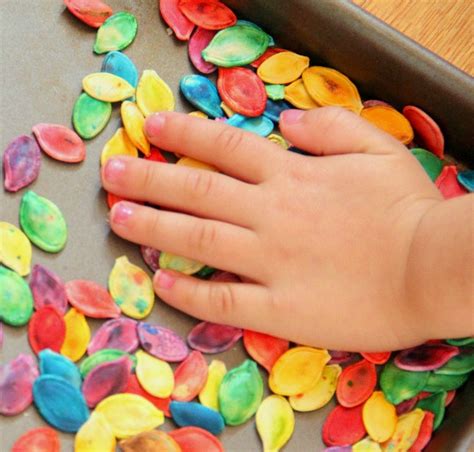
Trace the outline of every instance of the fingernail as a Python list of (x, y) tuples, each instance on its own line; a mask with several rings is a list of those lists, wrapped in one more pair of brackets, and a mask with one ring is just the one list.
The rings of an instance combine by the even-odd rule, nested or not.
[(104, 175), (107, 180), (111, 182), (116, 182), (125, 171), (125, 164), (121, 159), (110, 158), (106, 163), (104, 171)]
[(159, 113), (155, 113), (146, 119), (144, 130), (148, 138), (154, 138), (158, 137), (162, 130), (164, 125), (165, 120), (165, 116)]
[(113, 223), (118, 224), (126, 224), (127, 222), (133, 214), (133, 208), (131, 203), (125, 202), (118, 202), (112, 210), (112, 217), (111, 219)]
[(173, 286), (176, 281), (176, 277), (172, 274), (168, 272), (162, 270), (158, 270), (155, 275), (154, 279), (155, 285), (156, 285), (160, 288), (165, 289), (169, 289)]
[(285, 124), (290, 125), (294, 124), (300, 121), (301, 117), (303, 116), (304, 112), (303, 110), (295, 109), (288, 109), (290, 110), (286, 110), (281, 114), (282, 118), (281, 119)]

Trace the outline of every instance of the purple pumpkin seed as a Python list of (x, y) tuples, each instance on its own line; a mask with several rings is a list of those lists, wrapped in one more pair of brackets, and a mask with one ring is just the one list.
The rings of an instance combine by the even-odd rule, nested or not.
[(4, 323), (0, 322), (0, 350), (1, 350), (3, 346), (4, 336), (3, 324)]
[(91, 408), (95, 407), (101, 400), (111, 395), (123, 392), (126, 388), (131, 374), (132, 362), (128, 356), (124, 356), (118, 359), (100, 364), (92, 370), (87, 375), (82, 386), (82, 391), (87, 404)]
[(240, 328), (208, 322), (201, 322), (192, 329), (188, 335), (187, 340), (190, 347), (201, 352), (211, 354), (223, 352), (230, 349), (243, 335), (243, 330)]
[(158, 250), (154, 248), (147, 246), (141, 245), (140, 250), (141, 254), (144, 261), (153, 273), (155, 273), (159, 268), (159, 259), (161, 252)]
[(4, 186), (7, 191), (15, 192), (31, 184), (39, 176), (41, 152), (37, 143), (31, 136), (23, 135), (14, 139), (7, 147), (3, 155), (4, 179)]
[(36, 362), (32, 356), (23, 354), (19, 354), (15, 359), (4, 365), (0, 365), (0, 414), (5, 415), (16, 415), (22, 412), (31, 404), (33, 399), (32, 392), (33, 383), (39, 375), (38, 368)]
[(398, 416), (400, 416), (407, 413), (413, 409), (418, 401), (418, 396), (415, 396), (400, 403), (396, 405), (396, 412)]
[(394, 360), (396, 366), (401, 369), (411, 371), (426, 371), (438, 369), (451, 359), (453, 357), (459, 354), (459, 350), (458, 347), (444, 344), (424, 344), (422, 345), (404, 350), (397, 354)]
[(210, 281), (219, 282), (223, 282), (238, 283), (242, 282), (239, 276), (233, 273), (228, 272), (224, 271), (217, 271), (210, 277)]
[(33, 268), (29, 284), (34, 298), (34, 306), (36, 310), (40, 309), (47, 306), (53, 306), (62, 316), (66, 313), (68, 306), (64, 282), (53, 272), (40, 264), (36, 264)]
[(130, 319), (121, 317), (107, 321), (97, 330), (87, 348), (88, 355), (91, 355), (102, 349), (118, 349), (129, 353), (133, 353), (138, 348), (139, 344), (137, 332), (137, 321)]
[(350, 352), (334, 350), (329, 350), (329, 353), (331, 357), (331, 359), (328, 364), (339, 364), (348, 362), (352, 360), (355, 355), (354, 353)]
[(140, 322), (138, 325), (138, 335), (140, 343), (144, 350), (145, 350), (152, 355), (167, 362), (178, 362), (183, 360), (189, 355), (189, 350), (183, 339), (176, 333), (172, 330), (161, 326), (150, 324), (146, 322)]

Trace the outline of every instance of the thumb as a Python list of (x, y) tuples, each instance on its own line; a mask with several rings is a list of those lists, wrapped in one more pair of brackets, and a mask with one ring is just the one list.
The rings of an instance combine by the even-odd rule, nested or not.
[(291, 143), (297, 147), (316, 155), (331, 155), (353, 153), (389, 154), (405, 148), (392, 137), (349, 110), (337, 107), (323, 107), (307, 111), (290, 109), (283, 112), (280, 117), (280, 129), (284, 137)]

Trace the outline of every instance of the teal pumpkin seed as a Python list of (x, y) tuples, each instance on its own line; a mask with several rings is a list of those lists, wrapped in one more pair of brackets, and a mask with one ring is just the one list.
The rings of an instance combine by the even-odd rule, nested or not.
[(263, 382), (255, 362), (247, 359), (239, 366), (229, 371), (224, 377), (221, 383), (218, 396), (220, 410), (227, 425), (240, 425), (252, 417), (256, 412), (261, 402), (263, 394)]
[(274, 125), (271, 119), (267, 118), (266, 116), (250, 117), (246, 117), (236, 113), (226, 120), (225, 122), (229, 125), (254, 133), (263, 137), (267, 136), (273, 131)]
[(73, 126), (77, 133), (84, 139), (92, 139), (104, 129), (110, 118), (112, 110), (112, 105), (108, 102), (104, 102), (93, 98), (86, 93), (82, 93), (77, 100), (73, 109)]
[(470, 347), (467, 347), (460, 349), (460, 354), (450, 359), (445, 365), (434, 371), (436, 374), (451, 375), (462, 375), (474, 371), (474, 348)]
[(469, 373), (458, 375), (448, 375), (433, 373), (431, 373), (423, 389), (424, 391), (431, 392), (450, 391), (458, 388), (466, 382), (469, 377)]
[(202, 56), (205, 61), (223, 67), (229, 67), (242, 66), (250, 63), (257, 59), (265, 52), (269, 45), (269, 36), (261, 30), (252, 26), (246, 25), (236, 25), (225, 29), (218, 32), (207, 47), (202, 52)]
[(474, 345), (474, 337), (464, 337), (466, 338), (452, 339), (447, 339), (446, 342), (451, 345), (460, 346), (465, 346)]
[(128, 356), (132, 361), (132, 370), (134, 370), (136, 366), (137, 361), (136, 356), (123, 351), (118, 349), (103, 349), (87, 357), (80, 365), (79, 370), (83, 378), (85, 378), (89, 372), (99, 365), (103, 363), (113, 361), (120, 358), (124, 356)]
[(135, 16), (127, 12), (118, 12), (105, 21), (98, 30), (95, 43), (93, 49), (95, 53), (100, 54), (106, 53), (110, 51), (117, 51), (122, 50), (129, 46), (136, 37), (138, 26)]
[(432, 412), (434, 415), (433, 430), (435, 430), (439, 427), (443, 420), (445, 412), (445, 405), (447, 394), (445, 391), (443, 391), (434, 394), (417, 402), (415, 408), (419, 408), (428, 411)]
[(415, 396), (423, 390), (425, 389), (430, 373), (427, 371), (413, 372), (400, 369), (392, 362), (385, 365), (380, 377), (380, 386), (387, 400), (396, 405)]
[(443, 168), (443, 164), (442, 160), (432, 153), (424, 149), (420, 148), (415, 148), (411, 150), (412, 153), (417, 159), (433, 182), (437, 179)]
[(0, 320), (3, 322), (13, 326), (21, 326), (26, 324), (31, 317), (33, 309), (33, 298), (29, 287), (25, 280), (15, 272), (0, 265)]
[(43, 250), (52, 253), (58, 252), (64, 248), (67, 238), (67, 226), (63, 215), (59, 209), (54, 203), (47, 199), (38, 195), (32, 191), (27, 191), (22, 198), (20, 206), (20, 223), (21, 227), (30, 240), (36, 245)]

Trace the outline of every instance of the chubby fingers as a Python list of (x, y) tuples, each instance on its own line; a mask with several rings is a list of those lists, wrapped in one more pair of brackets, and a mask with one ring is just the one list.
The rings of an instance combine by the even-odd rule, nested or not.
[(110, 223), (114, 232), (124, 239), (199, 261), (215, 267), (235, 273), (249, 276), (254, 275), (259, 278), (263, 266), (261, 261), (260, 242), (257, 236), (253, 231), (237, 226), (213, 220), (204, 219), (180, 213), (165, 211), (143, 206), (129, 202), (123, 201), (114, 205), (110, 213)]
[(222, 172), (239, 179), (253, 183), (259, 183), (265, 180), (279, 170), (285, 163), (288, 157), (278, 149), (276, 145), (261, 137), (231, 126), (215, 121), (190, 116), (182, 113), (172, 112), (161, 112), (148, 117), (145, 124), (145, 132), (150, 142), (163, 149), (188, 156), (215, 166)]

